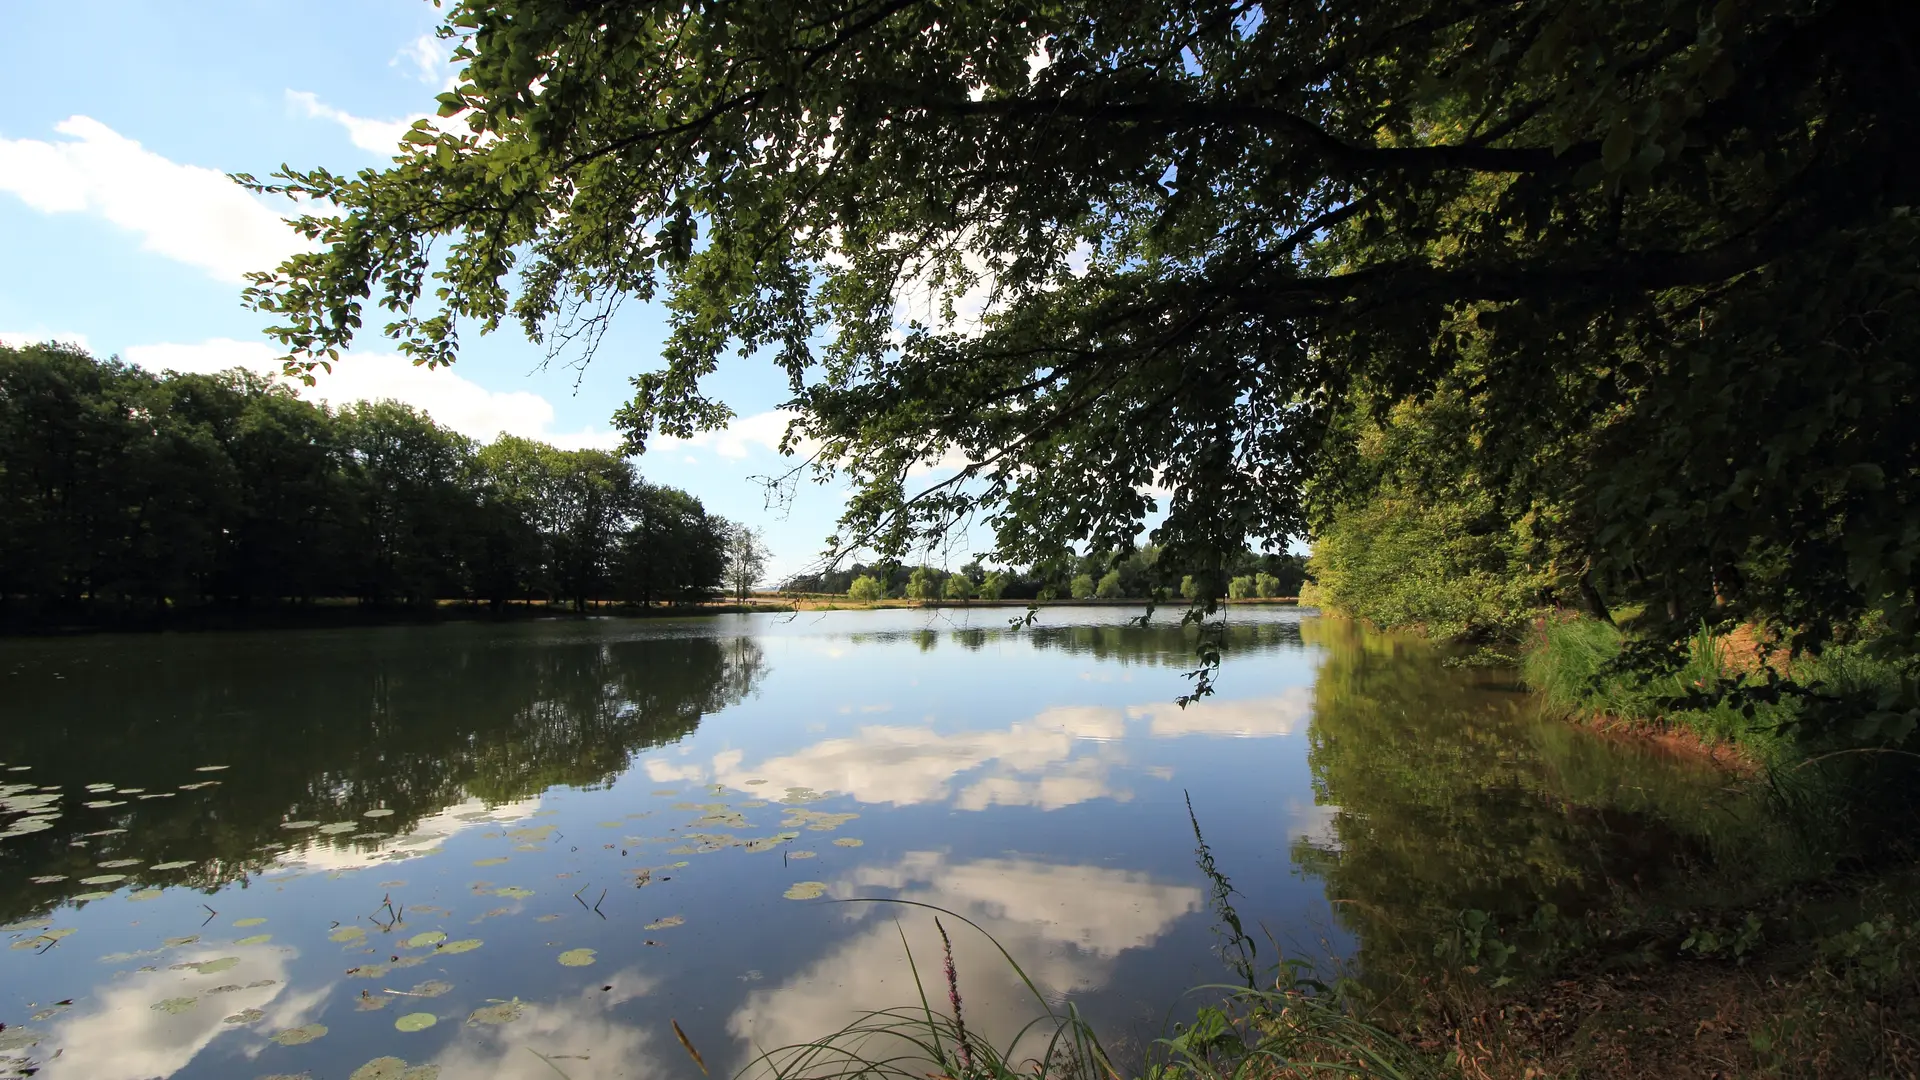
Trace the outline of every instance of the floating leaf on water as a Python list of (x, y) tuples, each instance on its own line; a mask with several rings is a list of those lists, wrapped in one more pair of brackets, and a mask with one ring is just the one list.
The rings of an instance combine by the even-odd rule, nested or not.
[(487, 867), (505, 864), (510, 861), (507, 857), (502, 857), (496, 856), (474, 860), (472, 864), (477, 867)]
[(209, 995), (236, 992), (247, 989), (239, 984), (222, 984), (204, 992)]
[(535, 922), (547, 923), (559, 920), (563, 916), (556, 914), (549, 914), (536, 917)]
[(175, 797), (176, 792), (161, 792), (157, 793), (143, 793), (137, 797), (142, 800), (148, 800), (170, 798)]
[(228, 769), (228, 765), (208, 765), (198, 767), (193, 771), (205, 773), (221, 771)]
[(356, 1011), (378, 1011), (386, 1008), (392, 999), (384, 995), (376, 995), (363, 991), (356, 999)]
[(751, 786), (757, 786), (767, 784), (766, 780), (762, 778), (753, 778), (745, 781), (745, 784)]
[(784, 897), (791, 900), (811, 900), (816, 899), (825, 894), (827, 887), (825, 883), (816, 881), (805, 881), (794, 884), (783, 893)]
[(348, 1080), (438, 1080), (441, 1074), (440, 1066), (433, 1064), (410, 1066), (402, 1059), (395, 1057), (381, 1057), (370, 1061), (353, 1072)]
[(265, 924), (268, 920), (263, 917), (247, 917), (235, 921), (232, 925), (237, 928), (248, 928)]
[(351, 821), (328, 823), (319, 827), (316, 831), (322, 834), (331, 835), (338, 835), (353, 832), (362, 827), (359, 822)]
[(780, 824), (784, 828), (793, 828), (803, 826), (812, 831), (831, 831), (860, 816), (856, 813), (832, 813), (813, 811), (802, 808), (791, 808), (785, 811), (785, 817)]
[(265, 1014), (261, 1009), (251, 1007), (223, 1018), (222, 1022), (226, 1024), (242, 1025), (254, 1023), (264, 1018)]
[(103, 861), (96, 864), (103, 869), (115, 869), (138, 865), (145, 860), (140, 859), (124, 858)]
[(191, 861), (171, 861), (151, 865), (149, 869), (153, 871), (167, 871), (186, 868), (196, 865)]
[(624, 822), (616, 820), (614, 821), (604, 821), (597, 823), (597, 827), (608, 828), (621, 828)]
[(362, 816), (366, 818), (381, 818), (393, 816), (395, 811), (391, 809), (381, 808), (369, 810), (364, 812)]
[(279, 827), (285, 830), (301, 830), (318, 827), (321, 823), (315, 820), (300, 820), (281, 823)]
[(314, 1023), (281, 1031), (270, 1038), (272, 1042), (285, 1046), (294, 1046), (306, 1044), (325, 1036), (329, 1030), (325, 1025)]
[(439, 944), (446, 941), (449, 936), (445, 933), (437, 930), (424, 932), (410, 937), (403, 942), (403, 947), (417, 949)]
[(364, 929), (356, 926), (344, 926), (332, 932), (329, 936), (329, 940), (340, 943), (351, 943), (363, 940), (366, 936)]
[(680, 794), (679, 789), (672, 789), (662, 788), (653, 790), (651, 794), (657, 797), (670, 797)]
[(175, 997), (156, 1002), (149, 1007), (153, 1010), (174, 1015), (185, 1014), (197, 1004), (197, 997)]
[(191, 969), (202, 975), (214, 974), (231, 969), (240, 963), (240, 958), (229, 956), (207, 961), (178, 964), (173, 966), (172, 970), (180, 970)]
[(677, 927), (685, 924), (685, 917), (681, 915), (671, 915), (645, 925), (642, 929), (651, 930)]
[(396, 1019), (394, 1026), (399, 1031), (409, 1033), (422, 1031), (432, 1027), (437, 1023), (437, 1017), (431, 1013), (417, 1012), (403, 1015)]
[(97, 793), (112, 792), (115, 788), (115, 784), (103, 782), (101, 783), (91, 783), (84, 786), (86, 791)]
[(850, 848), (855, 848), (863, 846), (864, 841), (858, 838), (846, 837), (837, 838), (832, 842), (836, 846)]
[(388, 971), (388, 967), (383, 964), (367, 964), (357, 966), (347, 969), (346, 973), (349, 977), (375, 979), (384, 977)]
[(517, 998), (512, 1000), (478, 1008), (471, 1013), (468, 1019), (468, 1024), (502, 1025), (512, 1022), (520, 1018), (523, 1011), (521, 1003)]
[(816, 852), (809, 850), (795, 850), (789, 852), (787, 857), (792, 860), (808, 859), (816, 857)]
[(458, 954), (472, 951), (480, 947), (484, 943), (479, 939), (461, 939), (446, 942), (439, 946), (437, 952), (443, 954)]
[(262, 945), (267, 943), (271, 940), (272, 934), (258, 934), (237, 940), (234, 944), (241, 947), (249, 946)]
[(443, 980), (431, 980), (414, 985), (410, 992), (414, 996), (432, 998), (442, 996), (454, 989), (454, 985)]
[(0, 1032), (0, 1051), (8, 1051), (26, 1049), (37, 1045), (43, 1036), (39, 1032), (23, 1027), (13, 1027)]
[(39, 884), (50, 884), (68, 880), (68, 875), (43, 875), (33, 877), (29, 879), (32, 883)]
[(94, 809), (101, 809), (125, 805), (125, 800), (93, 800), (82, 804), (84, 807)]
[(394, 958), (389, 961), (390, 968), (400, 969), (418, 966), (426, 962), (426, 956), (406, 956)]
[(163, 890), (156, 888), (149, 888), (130, 893), (127, 897), (128, 901), (143, 902), (157, 899), (164, 895)]
[(589, 948), (578, 948), (562, 952), (557, 959), (562, 966), (577, 967), (588, 966), (595, 962), (596, 950)]
[(108, 874), (79, 879), (79, 883), (83, 885), (102, 885), (113, 884), (127, 880), (127, 875), (121, 874)]
[(533, 890), (515, 886), (510, 886), (493, 890), (494, 895), (515, 899), (523, 899), (535, 895)]
[(746, 809), (750, 809), (761, 808), (769, 805), (768, 801), (755, 799), (756, 800), (747, 800), (740, 803), (741, 808)]
[(196, 943), (200, 940), (200, 935), (195, 934), (181, 937), (175, 937), (164, 939), (163, 945), (170, 948), (179, 947)]
[(194, 791), (218, 785), (221, 782), (209, 780), (193, 783), (179, 785), (180, 790), (189, 791)]
[(541, 825), (507, 830), (506, 837), (525, 843), (532, 843), (543, 842), (550, 838), (555, 831), (557, 827), (552, 825)]
[(42, 917), (20, 920), (0, 926), (0, 932), (20, 932), (45, 929), (50, 927), (54, 924), (51, 918)]

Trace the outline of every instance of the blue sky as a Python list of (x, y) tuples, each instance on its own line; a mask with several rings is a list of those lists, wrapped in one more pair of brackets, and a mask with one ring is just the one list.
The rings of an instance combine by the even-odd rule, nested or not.
[[(266, 368), (276, 352), (260, 335), (264, 320), (241, 305), (242, 272), (270, 267), (295, 241), (276, 219), (282, 210), (225, 181), (226, 172), (268, 173), (283, 163), (347, 170), (383, 163), (404, 124), (426, 112), (452, 73), (432, 32), (439, 12), (424, 0), (344, 0), (302, 6), (278, 0), (196, 0), (192, 5), (119, 2), (82, 7), (42, 0), (0, 0), (0, 321), (0, 341), (63, 339), (155, 369), (216, 370), (240, 364)], [(458, 365), (434, 373), (409, 367), (377, 333), (367, 338), (309, 395), (334, 401), (393, 396), (425, 409), (444, 423), (484, 440), (503, 430), (572, 446), (613, 444), (608, 415), (626, 398), (628, 374), (653, 366), (665, 330), (662, 311), (630, 302), (589, 368), (540, 367), (545, 352), (512, 330), (467, 341)], [(789, 507), (769, 509), (757, 477), (783, 471), (793, 462), (772, 452), (783, 426), (784, 379), (768, 362), (734, 361), (709, 384), (739, 415), (727, 431), (651, 450), (639, 463), (647, 478), (691, 490), (717, 512), (765, 529), (779, 576), (806, 565), (819, 553), (840, 509), (840, 491), (805, 484)]]

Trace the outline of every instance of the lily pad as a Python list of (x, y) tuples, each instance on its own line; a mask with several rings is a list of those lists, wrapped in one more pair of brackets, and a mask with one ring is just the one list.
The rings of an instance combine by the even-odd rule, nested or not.
[(173, 965), (171, 970), (192, 970), (201, 975), (207, 975), (214, 974), (231, 969), (240, 963), (240, 958), (229, 956), (201, 962), (192, 962)]
[(330, 823), (320, 826), (316, 831), (322, 834), (331, 835), (336, 835), (353, 832), (361, 828), (360, 823), (351, 821)]
[(105, 869), (115, 869), (138, 865), (145, 860), (129, 858), (125, 859), (116, 859), (99, 862), (98, 867)]
[(174, 997), (157, 1002), (150, 1006), (152, 1010), (175, 1015), (185, 1014), (197, 1004), (197, 997)]
[(596, 957), (596, 950), (588, 948), (580, 948), (565, 951), (559, 955), (558, 960), (561, 965), (572, 967), (582, 967), (594, 964)]
[(159, 898), (164, 895), (164, 891), (156, 888), (149, 888), (130, 893), (127, 897), (128, 901), (140, 902), (151, 901)]
[(791, 900), (811, 900), (816, 899), (825, 894), (827, 887), (825, 883), (816, 881), (805, 881), (794, 884), (783, 893), (784, 897)]
[(353, 1072), (348, 1080), (438, 1080), (441, 1074), (440, 1066), (433, 1064), (411, 1066), (402, 1058), (387, 1056), (374, 1059)]
[(403, 1015), (396, 1019), (394, 1026), (399, 1031), (408, 1033), (422, 1031), (437, 1025), (437, 1018), (433, 1013), (417, 1012)]
[(479, 939), (461, 939), (446, 942), (439, 946), (436, 952), (444, 954), (458, 954), (472, 951), (480, 947), (484, 943)]
[(235, 921), (232, 925), (237, 928), (248, 928), (265, 924), (268, 920), (263, 917), (247, 917)]
[(128, 876), (123, 874), (110, 874), (106, 875), (98, 875), (80, 879), (79, 883), (83, 885), (103, 885), (119, 883), (127, 880)]
[(387, 965), (379, 964), (366, 964), (350, 968), (345, 972), (349, 977), (376, 979), (384, 977), (388, 971)]
[(413, 986), (410, 992), (413, 996), (432, 998), (442, 996), (454, 989), (454, 985), (443, 980), (430, 980)]
[(672, 915), (660, 919), (652, 923), (646, 924), (642, 929), (653, 930), (677, 927), (685, 924), (685, 917), (681, 915)]
[(48, 875), (36, 876), (29, 879), (33, 884), (50, 884), (68, 880), (68, 875), (59, 875)]
[(230, 767), (226, 765), (208, 765), (204, 766), (196, 767), (195, 771), (204, 773), (211, 772), (224, 771)]
[(808, 859), (816, 857), (816, 852), (809, 850), (797, 850), (789, 852), (787, 857), (791, 860), (795, 860)]
[(211, 780), (179, 785), (181, 790), (192, 791), (218, 785), (220, 781), (212, 781)]
[(846, 837), (842, 837), (834, 839), (833, 844), (836, 846), (848, 848), (855, 848), (863, 846), (864, 841), (858, 838)]
[(168, 938), (163, 940), (163, 945), (167, 947), (180, 947), (198, 942), (201, 939), (199, 934), (185, 936)]
[(281, 823), (280, 828), (284, 830), (301, 830), (315, 828), (322, 823), (314, 820), (300, 820)]
[(294, 1046), (306, 1044), (325, 1036), (329, 1030), (325, 1025), (314, 1023), (281, 1031), (270, 1038), (272, 1042), (285, 1046)]
[(473, 865), (477, 867), (487, 867), (501, 865), (511, 861), (506, 857), (502, 857), (496, 856), (474, 860)]
[(516, 899), (523, 899), (535, 895), (533, 890), (515, 886), (510, 886), (493, 890), (494, 895)]
[(423, 948), (439, 944), (446, 941), (448, 937), (446, 933), (439, 931), (428, 931), (413, 936), (403, 941), (403, 946), (407, 948)]
[(362, 816), (366, 818), (381, 818), (393, 816), (395, 811), (391, 809), (379, 808), (364, 812)]
[(333, 931), (329, 936), (330, 940), (339, 943), (354, 943), (363, 940), (366, 936), (365, 930), (356, 926), (345, 926)]
[(23, 1027), (14, 1027), (0, 1032), (0, 1051), (8, 1051), (26, 1049), (37, 1045), (43, 1036), (39, 1032)]
[(125, 800), (94, 800), (85, 802), (82, 804), (85, 808), (96, 809), (102, 809), (125, 805)]
[(241, 1025), (254, 1023), (264, 1018), (265, 1013), (257, 1008), (248, 1008), (223, 1018), (222, 1022), (226, 1024)]
[(258, 934), (237, 940), (234, 944), (237, 946), (249, 946), (262, 945), (267, 943), (271, 940), (272, 934)]
[(521, 1002), (516, 999), (478, 1008), (471, 1013), (468, 1019), (468, 1024), (504, 1025), (520, 1018), (523, 1012)]

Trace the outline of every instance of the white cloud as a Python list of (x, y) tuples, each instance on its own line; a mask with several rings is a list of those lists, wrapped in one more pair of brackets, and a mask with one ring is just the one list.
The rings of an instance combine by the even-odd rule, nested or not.
[(417, 119), (425, 118), (426, 113), (394, 120), (377, 120), (355, 116), (321, 102), (313, 92), (289, 90), (285, 91), (289, 103), (301, 109), (307, 117), (335, 122), (344, 127), (354, 145), (370, 152), (392, 155), (398, 152), (400, 139)]
[(423, 84), (449, 90), (458, 82), (457, 72), (450, 69), (451, 45), (432, 32), (421, 35), (402, 47), (390, 63), (396, 65), (407, 64), (412, 66), (419, 81)]
[(86, 334), (35, 329), (31, 331), (0, 331), (0, 346), (20, 348), (49, 341), (74, 345), (86, 350), (90, 348)]
[[(446, 368), (428, 369), (394, 353), (349, 354), (334, 365), (332, 373), (316, 372), (317, 386), (295, 388), (305, 398), (335, 406), (356, 401), (394, 399), (429, 413), (437, 422), (476, 439), (490, 440), (501, 432), (545, 441), (565, 449), (591, 448), (612, 449), (621, 443), (620, 435), (608, 430), (553, 431), (554, 407), (543, 396), (527, 391), (492, 391)], [(149, 370), (213, 373), (238, 367), (271, 375), (279, 373), (278, 351), (264, 343), (221, 338), (194, 344), (162, 343), (129, 347), (124, 354), (129, 362)]]
[[(355, 846), (352, 841), (338, 842), (326, 837), (310, 836), (301, 847), (281, 854), (277, 861), (282, 869), (306, 872), (335, 872), (365, 868), (382, 863), (436, 854), (451, 836), (462, 831), (525, 820), (535, 815), (541, 807), (541, 796), (491, 806), (472, 797), (419, 820), (410, 830), (369, 845)], [(378, 822), (368, 822), (368, 829), (378, 829)]]
[[(912, 852), (890, 866), (863, 867), (833, 886), (833, 895), (870, 897), (882, 890), (968, 917), (992, 935), (1050, 1000), (1105, 984), (1122, 952), (1151, 945), (1181, 918), (1201, 909), (1202, 894), (1196, 887), (1159, 883), (1143, 873), (1085, 865), (1055, 865), (1027, 859), (985, 859), (954, 863), (938, 852)], [(728, 1020), (729, 1031), (752, 1048), (772, 1048), (797, 1044), (837, 1030), (864, 1010), (901, 1006), (914, 996), (914, 982), (900, 938), (906, 933), (919, 960), (921, 978), (940, 969), (941, 944), (927, 915), (878, 904), (845, 908), (870, 924), (781, 986), (753, 992)], [(993, 944), (965, 924), (948, 924), (969, 1028), (997, 1047), (1005, 1046), (1041, 1008)], [(886, 1056), (876, 1041), (861, 1048), (872, 1057)]]
[(599, 1080), (603, 1078), (657, 1075), (670, 1071), (654, 1046), (654, 1035), (630, 1021), (631, 1013), (621, 1006), (654, 990), (660, 979), (627, 968), (571, 997), (546, 1004), (524, 1003), (520, 1017), (510, 1025), (469, 1025), (466, 1037), (453, 1041), (432, 1059), (445, 1077), (469, 1080), (552, 1080), (555, 1067), (546, 1058), (565, 1058), (569, 1080)]
[(1156, 737), (1175, 737), (1195, 734), (1246, 738), (1284, 736), (1304, 729), (1311, 716), (1312, 692), (1311, 687), (1294, 687), (1272, 697), (1237, 701), (1204, 700), (1182, 708), (1170, 701), (1127, 707), (1127, 717), (1148, 720), (1150, 734)]
[[(288, 993), (288, 961), (296, 954), (276, 946), (229, 946), (176, 953), (142, 970), (122, 975), (95, 989), (88, 1006), (61, 1019), (41, 1046), (48, 1080), (133, 1080), (169, 1076), (181, 1070), (217, 1038), (259, 1044), (273, 1028), (263, 1022), (255, 1028), (222, 1023), (223, 1017), (253, 1007), (271, 1014), (272, 1023), (290, 1027), (305, 1022), (331, 990), (331, 984), (303, 994)], [(174, 970), (172, 964), (216, 960), (224, 955), (238, 957), (240, 964), (212, 976)], [(154, 1008), (152, 1003), (171, 998), (199, 998), (183, 1012), (172, 1013)], [(242, 987), (216, 995), (210, 992), (217, 983)]]
[[(734, 419), (722, 429), (697, 433), (690, 438), (683, 439), (659, 434), (649, 440), (649, 450), (706, 449), (723, 458), (741, 460), (748, 458), (756, 448), (776, 452), (789, 423), (797, 414), (790, 410), (776, 409)], [(819, 446), (814, 440), (802, 439), (795, 450), (802, 458), (810, 454)]]
[(75, 115), (55, 126), (65, 141), (0, 138), (0, 191), (10, 192), (41, 213), (91, 213), (141, 235), (143, 249), (204, 269), (220, 280), (240, 281), (247, 272), (272, 268), (306, 244), (273, 209), (214, 169), (177, 163), (151, 151), (90, 117)]

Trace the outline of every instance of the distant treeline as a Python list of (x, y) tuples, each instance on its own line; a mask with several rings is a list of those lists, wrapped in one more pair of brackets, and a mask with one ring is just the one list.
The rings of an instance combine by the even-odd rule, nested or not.
[(247, 373), (158, 375), (59, 344), (0, 349), (0, 609), (11, 621), (136, 616), (196, 607), (261, 607), (331, 598), (355, 598), (371, 606), (429, 605), (444, 598), (487, 602), (620, 600), (644, 604), (704, 600), (721, 586), (734, 527), (683, 491), (643, 482), (628, 460), (601, 450), (568, 451), (506, 434), (483, 446), (396, 402), (359, 403), (335, 411), (302, 399), (273, 380)]
[(1242, 552), (1212, 570), (1179, 567), (1163, 561), (1158, 546), (1150, 545), (1132, 551), (1087, 554), (1059, 567), (1022, 570), (989, 570), (976, 560), (954, 571), (928, 566), (854, 564), (844, 569), (796, 576), (782, 586), (793, 592), (844, 594), (866, 603), (886, 599), (942, 600), (1072, 598), (1187, 600), (1214, 598), (1291, 597), (1297, 595), (1305, 576), (1304, 560), (1295, 555)]

